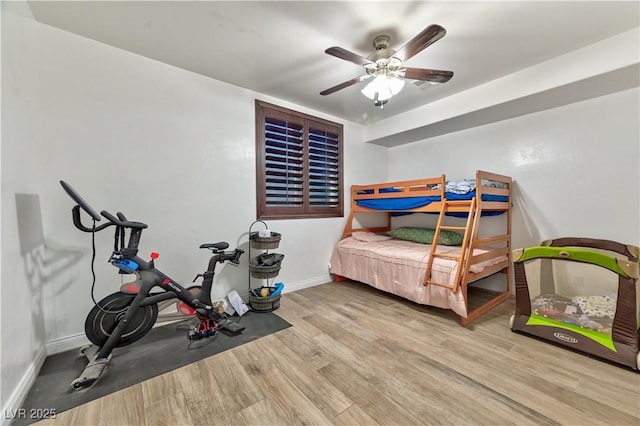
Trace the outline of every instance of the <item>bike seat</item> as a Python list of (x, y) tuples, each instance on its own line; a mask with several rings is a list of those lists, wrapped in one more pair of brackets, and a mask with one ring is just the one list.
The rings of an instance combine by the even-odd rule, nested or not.
[(229, 247), (229, 244), (226, 242), (218, 242), (216, 243), (208, 243), (203, 244), (198, 248), (204, 249), (202, 248), (210, 249), (223, 250)]

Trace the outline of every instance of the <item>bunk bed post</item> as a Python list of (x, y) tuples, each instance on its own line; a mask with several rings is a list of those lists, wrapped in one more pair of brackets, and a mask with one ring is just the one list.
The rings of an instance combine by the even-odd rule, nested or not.
[(352, 185), (350, 191), (351, 195), (350, 210), (343, 232), (341, 239), (343, 239), (351, 235), (353, 228), (353, 221), (355, 217), (356, 211), (356, 205), (355, 196), (357, 193), (356, 185)]
[(513, 183), (511, 179), (509, 179), (508, 188), (508, 200), (509, 206), (507, 212), (507, 228), (508, 238), (506, 243), (508, 252), (507, 251), (508, 261), (506, 271), (505, 270), (507, 284), (506, 289), (509, 294), (511, 294), (511, 280), (512, 258), (511, 234), (512, 224), (512, 209), (513, 205), (512, 198), (513, 195), (512, 188)]
[[(477, 195), (473, 200), (475, 205), (473, 218), (469, 217), (467, 226), (472, 222), (472, 226), (469, 246), (465, 255), (465, 262), (463, 272), (461, 279), (461, 285), (467, 313), (469, 313), (468, 288), (470, 265), (470, 258), (473, 254), (476, 246), (475, 242), (477, 242), (479, 225), (482, 211), (482, 206), (478, 199)], [(461, 325), (466, 326), (468, 317), (461, 317)], [(476, 182), (476, 189), (478, 184), (478, 182)], [(477, 176), (476, 181), (478, 181)]]
[(351, 235), (352, 231), (352, 223), (355, 216), (355, 212), (353, 208), (352, 208), (347, 218), (347, 219), (341, 238), (341, 240)]
[[(465, 267), (464, 275), (461, 282), (465, 302), (467, 305), (467, 317), (460, 317), (461, 324), (465, 326), (483, 314), (487, 312), (511, 297), (511, 246), (512, 180), (510, 177), (488, 172), (476, 170), (476, 195), (475, 197), (477, 205), (476, 218), (469, 253), (468, 262)], [(507, 258), (506, 266), (500, 271), (505, 274), (505, 290), (499, 293), (494, 297), (483, 304), (469, 311), (468, 300), (468, 285), (471, 281), (469, 276), (474, 250), (481, 247), (495, 243), (504, 244), (504, 248), (500, 249)], [(506, 194), (508, 201), (498, 208), (492, 207), (493, 210), (502, 211), (506, 214), (506, 229), (505, 234), (487, 238), (478, 238), (479, 222), (486, 204), (495, 204), (484, 199), (485, 192), (492, 192), (482, 185), (484, 180), (500, 182), (506, 185), (506, 189), (500, 190)]]

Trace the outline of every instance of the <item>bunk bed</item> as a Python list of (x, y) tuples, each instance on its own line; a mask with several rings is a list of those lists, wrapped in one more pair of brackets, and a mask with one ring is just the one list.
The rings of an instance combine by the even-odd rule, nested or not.
[[(476, 171), (475, 178), (449, 182), (444, 175), (422, 179), (364, 185), (353, 185), (351, 189), (351, 208), (341, 239), (331, 255), (330, 270), (336, 280), (352, 279), (421, 304), (453, 310), (460, 318), (461, 325), (465, 326), (510, 297), (510, 281), (511, 251), (510, 247), (512, 178), (484, 171)], [(433, 213), (438, 215), (436, 227), (428, 231), (432, 234), (430, 243), (409, 241), (393, 237), (392, 220), (394, 216), (414, 213)], [(498, 291), (484, 292), (482, 303), (470, 305), (469, 284), (499, 272), (504, 274), (504, 286)], [(489, 215), (500, 215), (503, 229), (495, 235), (480, 237), (481, 218)], [(368, 213), (386, 213), (386, 222), (383, 226), (369, 227), (354, 227), (354, 219)], [(460, 236), (457, 246), (443, 245), (444, 237), (453, 233)], [(451, 216), (466, 217), (455, 221), (465, 221), (464, 226), (449, 226)]]

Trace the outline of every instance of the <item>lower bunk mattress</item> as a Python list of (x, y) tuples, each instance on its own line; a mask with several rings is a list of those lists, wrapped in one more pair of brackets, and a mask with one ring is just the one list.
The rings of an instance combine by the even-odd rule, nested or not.
[[(455, 293), (450, 288), (434, 285), (423, 285), (428, 260), (430, 255), (431, 245), (395, 239), (387, 236), (356, 232), (353, 236), (345, 238), (337, 245), (332, 254), (330, 264), (331, 273), (365, 283), (379, 289), (421, 304), (452, 310), (462, 317), (467, 317), (466, 305), (460, 286)], [(432, 267), (431, 279), (437, 282), (453, 284), (458, 266), (457, 260), (435, 257)], [(478, 273), (489, 266), (505, 261), (507, 256), (499, 256), (471, 266), (471, 272)], [(460, 254), (460, 246), (438, 246), (437, 253)], [(475, 249), (473, 255), (484, 254), (488, 250)]]

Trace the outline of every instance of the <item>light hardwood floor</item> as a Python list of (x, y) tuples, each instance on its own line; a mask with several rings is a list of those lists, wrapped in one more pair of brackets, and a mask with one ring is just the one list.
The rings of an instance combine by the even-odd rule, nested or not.
[(640, 374), (578, 354), (510, 331), (507, 321), (514, 310), (513, 300), (507, 301), (466, 328), (461, 327), (453, 312), (418, 305), (353, 282), (332, 283), (284, 294), (277, 314), (291, 323), (292, 327), (59, 414), (56, 419), (39, 422), (43, 424), (66, 425), (415, 425), (421, 424), (474, 425), (591, 425), (640, 425)]

